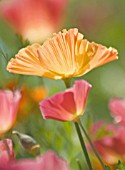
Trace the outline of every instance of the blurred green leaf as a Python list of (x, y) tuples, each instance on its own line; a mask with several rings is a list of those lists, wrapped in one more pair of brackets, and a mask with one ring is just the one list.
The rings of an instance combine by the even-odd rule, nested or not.
[(105, 165), (106, 170), (111, 170), (110, 167), (106, 166)]
[(125, 170), (125, 165), (123, 164), (122, 163), (119, 159), (117, 166), (116, 164), (116, 170)]

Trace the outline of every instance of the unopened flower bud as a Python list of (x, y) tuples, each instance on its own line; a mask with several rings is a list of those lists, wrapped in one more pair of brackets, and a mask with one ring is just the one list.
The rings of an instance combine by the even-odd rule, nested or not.
[(17, 136), (20, 141), (20, 142), (24, 148), (26, 150), (30, 153), (34, 155), (39, 155), (40, 153), (40, 146), (31, 136), (17, 132), (18, 131), (13, 131), (12, 133), (17, 135)]

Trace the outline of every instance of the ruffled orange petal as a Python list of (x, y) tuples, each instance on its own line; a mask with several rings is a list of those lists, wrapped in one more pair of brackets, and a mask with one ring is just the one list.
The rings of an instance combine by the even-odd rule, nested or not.
[(28, 46), (25, 48), (21, 49), (15, 57), (17, 58), (14, 59), (13, 57), (8, 64), (7, 69), (10, 72), (20, 74), (29, 75), (44, 76), (50, 78), (50, 77), (53, 78), (55, 77), (55, 74), (53, 72), (49, 72), (49, 70), (47, 70), (44, 68), (44, 64), (42, 63), (41, 62), (41, 61), (38, 50), (40, 46), (39, 44), (34, 44), (30, 46)]
[(77, 74), (76, 72), (76, 76), (81, 76), (92, 70), (92, 69), (97, 67), (114, 60), (118, 59), (118, 53), (116, 49), (109, 47), (111, 48), (108, 48), (100, 44), (97, 44), (93, 42), (91, 44), (89, 41), (85, 40), (82, 41), (83, 44), (82, 48), (84, 48), (84, 53), (83, 53), (78, 57), (80, 58), (78, 62), (79, 64), (79, 68)]

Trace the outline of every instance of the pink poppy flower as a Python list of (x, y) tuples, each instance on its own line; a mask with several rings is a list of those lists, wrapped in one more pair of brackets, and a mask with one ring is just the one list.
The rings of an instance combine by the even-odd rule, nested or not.
[(90, 90), (91, 86), (89, 83), (83, 80), (78, 80), (80, 81), (76, 81), (74, 85), (70, 88), (65, 91), (66, 92), (61, 92), (51, 97), (40, 102), (40, 109), (42, 113), (44, 119), (49, 119), (47, 118), (63, 121), (76, 121), (78, 120), (80, 116), (84, 114), (86, 102), (89, 90)]
[[(103, 159), (106, 162), (110, 164), (115, 164), (119, 161), (117, 160), (125, 161), (125, 134), (124, 136), (125, 130), (125, 126), (116, 126), (112, 124), (105, 124), (103, 123), (102, 125), (97, 122), (93, 126), (90, 133), (94, 136), (93, 137), (93, 141), (96, 148)], [(94, 127), (97, 127), (99, 124), (99, 128), (97, 129)], [(95, 134), (92, 134), (93, 130), (94, 128), (94, 133)], [(95, 130), (96, 129), (96, 132)]]
[(6, 139), (4, 140), (0, 140), (0, 164), (6, 165), (5, 164), (9, 163), (10, 160), (14, 160), (14, 154), (12, 141), (10, 139)]
[(119, 123), (120, 124), (125, 125), (125, 99), (121, 98), (113, 98), (115, 99), (111, 99), (111, 101), (109, 103), (109, 108), (111, 112), (111, 114), (115, 121), (115, 123)]
[(18, 161), (12, 162), (7, 166), (3, 169), (0, 169), (1, 170), (29, 170), (27, 169), (32, 170), (69, 170), (67, 163), (63, 159), (58, 157), (54, 152), (50, 151), (44, 154), (44, 155), (39, 157), (36, 159), (23, 159)]
[(1, 4), (1, 6), (0, 10), (4, 18), (10, 23), (17, 33), (21, 34), (25, 40), (28, 39), (31, 43), (34, 42), (41, 42), (47, 38), (54, 32), (56, 32), (59, 28), (61, 24), (63, 13), (66, 4), (66, 0), (13, 0), (9, 1), (6, 1)]
[(16, 120), (17, 113), (20, 99), (21, 99), (21, 95), (19, 91), (18, 90), (14, 92), (13, 92), (9, 90), (5, 90), (7, 91), (0, 90), (0, 136), (9, 130), (14, 124)]

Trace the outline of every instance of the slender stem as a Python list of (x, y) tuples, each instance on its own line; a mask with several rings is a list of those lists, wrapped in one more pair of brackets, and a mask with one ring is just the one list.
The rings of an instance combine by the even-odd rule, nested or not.
[(99, 154), (91, 140), (89, 136), (83, 126), (80, 120), (79, 120), (78, 124), (79, 124), (84, 133), (92, 148), (94, 152), (101, 164), (104, 170), (106, 170), (106, 168)]
[(66, 78), (68, 79), (63, 79), (63, 80), (67, 89), (68, 88), (70, 87), (70, 83), (71, 79), (70, 79)]
[(79, 170), (82, 170), (82, 167), (80, 163), (79, 159), (76, 160), (79, 168)]
[[(80, 141), (83, 152), (85, 156), (85, 158), (87, 162), (89, 170), (92, 170), (92, 167), (89, 157), (85, 144), (80, 130), (79, 124), (77, 122), (73, 122), (75, 123), (75, 127)], [(67, 89), (68, 87), (69, 89), (70, 85), (71, 79), (65, 79), (63, 80)], [(79, 168), (81, 168), (80, 166)]]
[(92, 170), (92, 166), (89, 158), (88, 153), (86, 149), (86, 147), (81, 133), (80, 128), (77, 122), (75, 122), (75, 126), (77, 133), (78, 134), (81, 145), (82, 149), (86, 159), (88, 166), (89, 170)]

